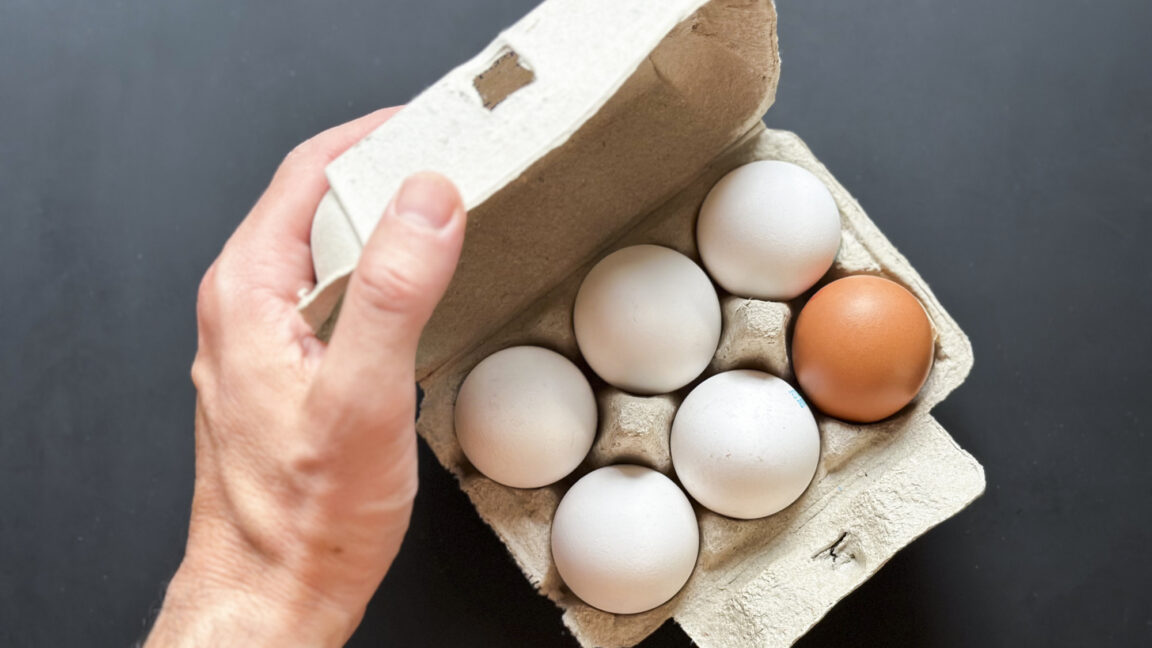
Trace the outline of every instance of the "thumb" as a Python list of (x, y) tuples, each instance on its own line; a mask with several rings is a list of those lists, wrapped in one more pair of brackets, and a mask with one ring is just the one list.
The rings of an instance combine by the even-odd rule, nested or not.
[(381, 379), (411, 383), (417, 344), (422, 330), (442, 296), (455, 270), (463, 240), (466, 217), (460, 195), (450, 180), (434, 172), (421, 172), (410, 177), (404, 182), (364, 247), (357, 267), (350, 280), (337, 324), (323, 362), (344, 380), (351, 379), (361, 386), (379, 384)]

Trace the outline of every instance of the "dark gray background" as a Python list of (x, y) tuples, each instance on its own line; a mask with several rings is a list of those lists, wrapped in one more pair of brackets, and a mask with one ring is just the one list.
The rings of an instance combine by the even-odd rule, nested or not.
[[(779, 9), (783, 75), (768, 124), (798, 131), (920, 272), (973, 340), (978, 361), (968, 382), (935, 411), (942, 424), (987, 467), (988, 492), (970, 508), (913, 544), (815, 628), (801, 646), (1148, 645), (1152, 642), (1152, 526), (1150, 522), (1152, 275), (1145, 254), (1152, 221), (1152, 4), (1146, 2), (781, 0)], [(378, 107), (401, 103), (473, 53), (535, 3), (531, 0), (322, 0), (160, 2), (153, 0), (0, 0), (0, 584), (0, 644), (7, 646), (119, 646), (140, 638), (180, 557), (192, 484), (192, 388), (186, 372), (194, 352), (194, 295), (199, 277), (290, 147), (310, 134)], [(414, 646), (572, 645), (552, 604), (535, 594), (448, 475), (422, 446), (420, 491), (410, 536), (351, 644)], [(688, 639), (668, 623), (646, 645), (683, 646)]]

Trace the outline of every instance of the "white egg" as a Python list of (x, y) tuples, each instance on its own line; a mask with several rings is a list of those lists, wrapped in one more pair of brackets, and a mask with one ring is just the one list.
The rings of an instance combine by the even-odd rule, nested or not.
[(721, 331), (721, 311), (715, 288), (702, 269), (686, 256), (668, 248), (652, 245), (637, 245), (619, 250), (602, 259), (586, 276), (579, 290), (574, 306), (574, 331), (580, 350), (592, 369), (609, 384), (634, 393), (651, 394), (674, 391), (695, 379), (708, 365), (718, 345)]
[(758, 299), (784, 301), (797, 297), (816, 283), (829, 269), (838, 251), (841, 233), (839, 211), (827, 187), (811, 172), (789, 162), (765, 160), (743, 165), (725, 175), (710, 191), (701, 208), (697, 225), (697, 241), (704, 266), (720, 286), (734, 295)]
[(716, 513), (735, 518), (752, 519), (776, 513), (793, 503), (807, 488), (815, 474), (820, 454), (820, 436), (814, 416), (802, 397), (784, 380), (763, 372), (751, 370), (734, 370), (712, 376), (693, 389), (677, 411), (671, 431), (670, 446), (673, 465), (680, 482), (693, 498)]
[(587, 604), (611, 613), (630, 614), (649, 610), (670, 600), (686, 583), (694, 568), (699, 548), (699, 529), (691, 503), (676, 484), (659, 472), (637, 465), (614, 465), (598, 469), (581, 478), (563, 497), (553, 519), (551, 539), (552, 554), (559, 573), (567, 586)]
[(324, 195), (318, 206), (313, 219), (310, 242), (314, 268), (317, 281), (322, 283), (333, 275), (354, 266), (361, 249), (360, 241), (343, 211), (334, 193), (330, 191)]
[(504, 485), (521, 488), (541, 487), (562, 479), (580, 464), (591, 448), (597, 429), (597, 407), (593, 392), (584, 374), (567, 358), (551, 350), (532, 346), (508, 348), (488, 356), (469, 373), (458, 394), (454, 414), (457, 439), (470, 462), (484, 475)]

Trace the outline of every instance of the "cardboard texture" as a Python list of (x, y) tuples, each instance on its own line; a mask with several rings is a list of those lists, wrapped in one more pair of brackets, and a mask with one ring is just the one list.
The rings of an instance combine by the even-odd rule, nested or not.
[[(794, 134), (766, 129), (758, 120), (773, 100), (778, 71), (774, 8), (770, 1), (702, 0), (549, 0), (496, 39), (483, 53), (449, 74), (328, 168), (332, 190), (319, 207), (312, 235), (318, 287), (301, 302), (302, 313), (319, 330), (331, 317), (363, 241), (404, 176), (431, 167), (456, 180), (471, 214), (465, 249), (455, 280), (421, 340), (417, 371), (425, 396), (417, 428), (443, 465), (451, 471), (530, 581), (563, 610), (564, 621), (583, 646), (633, 646), (671, 617), (703, 648), (789, 645), (915, 537), (962, 509), (984, 490), (983, 469), (930, 417), (930, 409), (965, 379), (973, 361), (968, 340), (912, 268), (874, 226), (860, 207)], [(809, 169), (829, 187), (842, 215), (842, 244), (836, 262), (820, 285), (848, 274), (877, 273), (903, 284), (923, 302), (936, 330), (935, 362), (927, 383), (913, 402), (891, 419), (864, 427), (818, 416), (822, 446), (820, 466), (811, 486), (797, 502), (777, 515), (751, 522), (725, 518), (697, 506), (702, 547), (694, 575), (674, 600), (641, 615), (611, 615), (586, 606), (564, 587), (550, 558), (550, 520), (565, 490), (593, 467), (623, 462), (644, 464), (673, 476), (667, 438), (677, 406), (695, 383), (675, 393), (643, 397), (622, 392), (598, 380), (580, 359), (571, 327), (573, 301), (582, 278), (597, 260), (614, 249), (643, 242), (670, 246), (696, 259), (694, 220), (706, 193), (725, 172), (760, 158), (786, 160)], [(497, 350), (522, 343), (556, 349), (585, 369), (597, 391), (600, 419), (597, 441), (582, 467), (561, 483), (532, 491), (504, 487), (482, 476), (468, 463), (455, 439), (452, 413), (457, 390), (473, 365)], [(704, 377), (731, 368), (758, 368), (791, 380), (787, 349), (792, 322), (808, 295), (784, 304), (722, 296), (724, 325), (720, 346)]]

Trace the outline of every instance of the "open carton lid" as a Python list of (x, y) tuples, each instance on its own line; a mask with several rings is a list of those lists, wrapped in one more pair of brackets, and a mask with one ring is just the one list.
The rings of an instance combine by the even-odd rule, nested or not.
[(452, 71), (413, 100), (402, 111), (327, 167), (331, 190), (318, 208), (311, 236), (318, 286), (299, 303), (301, 312), (316, 331), (330, 325), (361, 249), (404, 177), (421, 170), (436, 170), (456, 182), (470, 215), (465, 244), (456, 275), (422, 335), (415, 372), (419, 380), (480, 342), (532, 301), (601, 252), (647, 212), (673, 194), (711, 160), (757, 126), (774, 98), (780, 68), (772, 0), (547, 0), (501, 35), (478, 55)]

